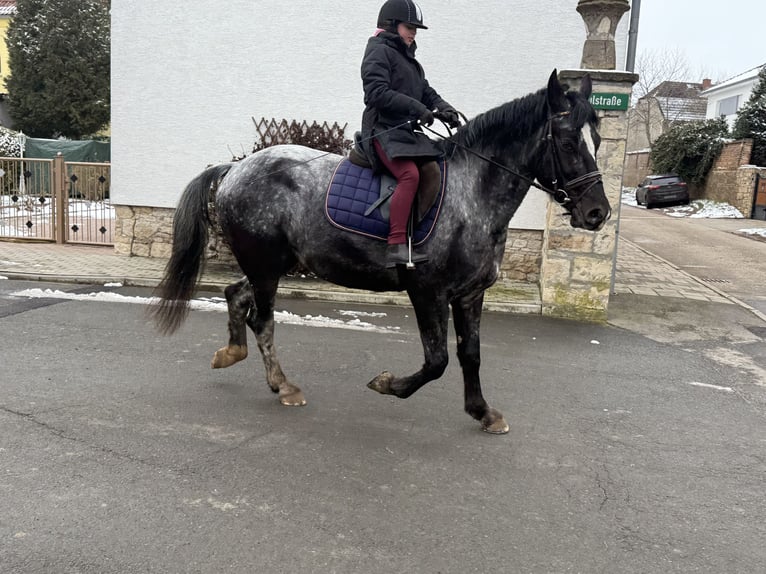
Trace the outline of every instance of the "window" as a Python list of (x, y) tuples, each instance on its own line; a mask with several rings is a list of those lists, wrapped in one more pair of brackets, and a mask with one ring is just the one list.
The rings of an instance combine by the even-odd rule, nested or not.
[(723, 99), (718, 102), (718, 116), (728, 116), (736, 114), (739, 106), (739, 102), (740, 96), (736, 95), (728, 98)]

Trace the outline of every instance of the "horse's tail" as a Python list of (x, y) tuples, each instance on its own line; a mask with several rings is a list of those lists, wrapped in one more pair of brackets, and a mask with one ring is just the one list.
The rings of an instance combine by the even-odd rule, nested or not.
[(190, 301), (202, 270), (204, 254), (208, 239), (209, 216), (208, 208), (211, 186), (225, 176), (233, 164), (222, 164), (207, 169), (192, 180), (187, 186), (182, 195), (174, 215), (172, 252), (162, 280), (155, 290), (155, 295), (160, 298), (152, 307), (150, 314), (156, 323), (158, 330), (164, 334), (171, 334), (179, 328), (188, 314)]

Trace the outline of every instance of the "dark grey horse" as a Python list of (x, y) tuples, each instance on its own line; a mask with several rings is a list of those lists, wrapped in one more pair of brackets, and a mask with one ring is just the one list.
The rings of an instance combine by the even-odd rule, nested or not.
[(213, 367), (225, 367), (247, 357), (246, 324), (253, 330), (266, 367), (267, 383), (285, 405), (305, 405), (302, 391), (287, 380), (278, 361), (273, 343), (275, 294), (281, 276), (299, 264), (325, 280), (348, 287), (379, 291), (407, 291), (414, 308), (426, 359), (420, 371), (401, 378), (385, 371), (367, 385), (378, 392), (405, 398), (443, 374), (448, 362), (447, 331), (450, 306), (457, 338), (457, 353), (464, 375), (465, 409), (488, 433), (506, 433), (509, 428), (502, 414), (487, 404), (480, 388), (480, 320), (485, 290), (497, 280), (509, 222), (535, 179), (569, 210), (571, 226), (598, 231), (611, 214), (594, 158), (599, 142), (596, 113), (588, 101), (591, 90), (590, 77), (584, 78), (580, 92), (564, 90), (553, 72), (546, 88), (493, 109), (466, 123), (444, 146), (445, 154), (450, 154), (448, 182), (439, 219), (431, 236), (423, 248), (429, 259), (414, 270), (385, 268), (386, 243), (335, 228), (324, 216), (325, 192), (340, 157), (299, 146), (275, 146), (253, 154), (241, 162), (210, 167), (193, 180), (182, 195), (175, 215), (173, 248), (154, 312), (160, 330), (172, 333), (184, 319), (200, 273), (209, 230), (208, 201), (212, 186), (218, 182), (214, 203), (223, 233), (246, 278), (226, 289), (229, 312), (230, 343), (215, 354)]

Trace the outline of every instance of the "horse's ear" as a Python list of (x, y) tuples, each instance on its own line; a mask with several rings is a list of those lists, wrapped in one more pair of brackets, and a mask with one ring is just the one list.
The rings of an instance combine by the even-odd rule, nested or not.
[(581, 82), (580, 91), (582, 97), (586, 100), (590, 98), (592, 91), (592, 82), (591, 78), (589, 74), (585, 74)]
[(558, 74), (556, 69), (554, 69), (548, 81), (547, 93), (548, 105), (551, 113), (559, 113), (567, 110), (567, 102), (564, 91), (558, 79)]

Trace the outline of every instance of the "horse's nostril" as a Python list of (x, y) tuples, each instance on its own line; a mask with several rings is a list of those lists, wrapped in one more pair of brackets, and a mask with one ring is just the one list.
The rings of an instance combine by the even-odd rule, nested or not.
[(586, 216), (586, 220), (590, 223), (599, 223), (605, 219), (604, 215), (601, 209), (597, 208), (589, 211)]

